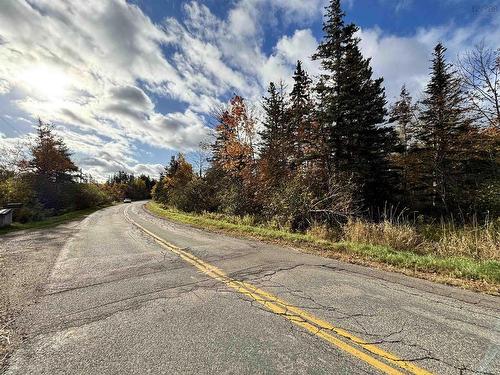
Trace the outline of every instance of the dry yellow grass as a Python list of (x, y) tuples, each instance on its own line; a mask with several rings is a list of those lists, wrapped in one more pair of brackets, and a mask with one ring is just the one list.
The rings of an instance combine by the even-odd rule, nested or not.
[(395, 249), (411, 251), (424, 253), (423, 248), (426, 243), (422, 235), (417, 232), (416, 229), (408, 224), (394, 224), (387, 220), (379, 223), (372, 223), (360, 220), (350, 220), (343, 228), (344, 240), (351, 242), (364, 243), (375, 245), (385, 245)]
[(445, 256), (464, 256), (484, 260), (500, 260), (500, 232), (495, 224), (487, 223), (483, 225), (474, 224), (457, 228), (452, 224), (439, 224), (433, 232), (437, 232), (437, 240), (429, 239), (420, 232), (417, 227), (408, 223), (394, 223), (388, 220), (378, 223), (372, 223), (361, 220), (352, 220), (342, 227), (344, 241), (388, 246), (394, 249), (406, 251), (411, 251), (423, 254), (433, 254)]
[(480, 226), (476, 224), (458, 229), (448, 226), (444, 226), (440, 240), (436, 243), (435, 252), (441, 255), (456, 255), (467, 256), (479, 259), (489, 259), (500, 260), (500, 231), (494, 224), (487, 224)]

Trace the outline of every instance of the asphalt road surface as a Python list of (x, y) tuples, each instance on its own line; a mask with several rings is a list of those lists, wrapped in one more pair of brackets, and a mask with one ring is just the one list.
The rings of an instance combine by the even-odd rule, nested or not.
[(27, 331), (25, 341), (12, 355), (7, 374), (266, 374), (360, 374), (364, 373), (417, 374), (454, 374), (483, 373), (500, 374), (500, 303), (498, 298), (464, 291), (400, 275), (348, 264), (299, 252), (293, 249), (211, 233), (154, 217), (145, 211), (141, 202), (112, 207), (96, 212), (65, 233), (67, 237), (39, 298), (19, 319)]

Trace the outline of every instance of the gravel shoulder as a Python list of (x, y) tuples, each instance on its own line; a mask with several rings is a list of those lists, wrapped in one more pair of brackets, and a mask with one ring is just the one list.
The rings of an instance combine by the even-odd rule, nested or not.
[(79, 220), (66, 223), (53, 228), (40, 230), (20, 231), (0, 236), (0, 296), (0, 374), (5, 370), (10, 354), (22, 343), (26, 336), (25, 329), (18, 318), (27, 311), (28, 307), (36, 303), (50, 274), (56, 259), (65, 245), (77, 230), (83, 220)]

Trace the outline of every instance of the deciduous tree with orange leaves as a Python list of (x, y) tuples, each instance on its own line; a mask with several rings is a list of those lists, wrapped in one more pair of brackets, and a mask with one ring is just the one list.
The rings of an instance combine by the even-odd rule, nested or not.
[(213, 165), (210, 174), (219, 173), (224, 178), (218, 190), (224, 210), (233, 213), (241, 214), (256, 209), (256, 193), (258, 188), (255, 183), (256, 176), (255, 145), (256, 132), (254, 116), (241, 96), (235, 95), (225, 108), (221, 108), (213, 114), (217, 122), (215, 129), (215, 135), (216, 139), (212, 147), (213, 156), (212, 161)]
[(218, 123), (215, 129), (216, 136), (216, 140), (213, 146), (213, 161), (216, 166), (220, 168), (234, 178), (239, 178), (245, 181), (251, 179), (255, 173), (255, 121), (249, 110), (245, 101), (241, 96), (235, 95), (230, 101), (228, 106), (215, 114)]

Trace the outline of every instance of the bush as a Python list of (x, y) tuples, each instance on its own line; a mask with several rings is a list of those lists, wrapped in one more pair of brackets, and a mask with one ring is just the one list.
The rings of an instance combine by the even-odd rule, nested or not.
[(219, 201), (215, 193), (208, 185), (205, 179), (196, 177), (189, 182), (183, 190), (177, 192), (176, 197), (173, 197), (173, 202), (177, 201), (176, 207), (187, 212), (196, 212), (198, 213), (208, 211), (208, 212), (217, 210), (219, 206)]
[(329, 226), (334, 227), (356, 213), (359, 205), (354, 199), (355, 186), (350, 175), (332, 175), (325, 184), (325, 192), (318, 193), (313, 179), (307, 176), (297, 175), (275, 190), (267, 201), (264, 211), (266, 217), (279, 223), (280, 227), (288, 227), (295, 231), (304, 231), (316, 222), (321, 222)]
[(103, 205), (110, 204), (113, 198), (99, 186), (91, 183), (87, 184), (80, 183), (75, 185), (75, 192), (73, 196), (74, 208), (78, 210), (99, 206)]
[(13, 215), (13, 220), (19, 222), (25, 223), (29, 221), (40, 220), (51, 214), (51, 210), (47, 210), (40, 204), (32, 187), (32, 181), (29, 176), (21, 175), (16, 176), (12, 176), (0, 182), (0, 207), (10, 202), (15, 202), (20, 203), (23, 205), (21, 209), (14, 210)]
[(302, 230), (306, 228), (310, 225), (310, 203), (313, 198), (312, 194), (300, 178), (296, 177), (286, 184), (275, 191), (271, 196), (269, 201), (264, 208), (264, 215), (271, 220), (275, 221), (282, 228), (290, 228), (293, 230)]

